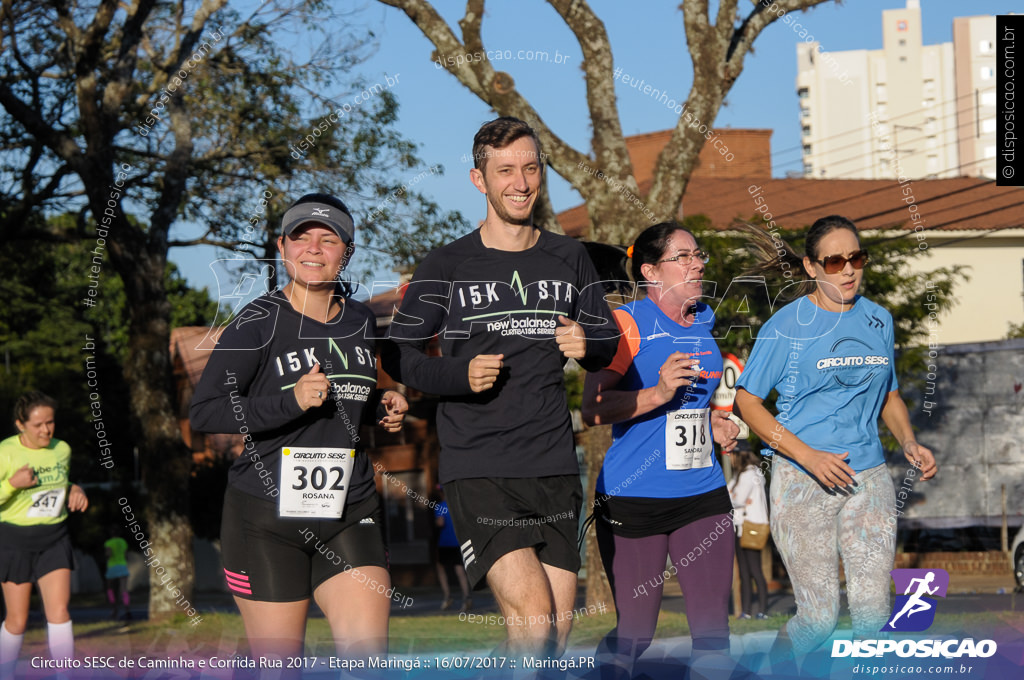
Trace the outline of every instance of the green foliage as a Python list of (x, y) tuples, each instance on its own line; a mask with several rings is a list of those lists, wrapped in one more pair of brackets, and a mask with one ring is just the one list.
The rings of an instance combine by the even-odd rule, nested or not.
[(1007, 339), (1020, 338), (1024, 338), (1024, 323), (1019, 324), (1015, 324), (1011, 322), (1008, 325), (1008, 332), (1006, 337)]
[[(75, 480), (109, 479), (98, 453), (95, 421), (100, 420), (112, 447), (114, 461), (129, 461), (134, 447), (130, 434), (128, 390), (121, 369), (127, 351), (128, 317), (123, 284), (105, 258), (94, 253), (95, 240), (75, 242), (8, 241), (0, 245), (0, 266), (6, 275), (0, 279), (0, 294), (6, 303), (0, 318), (0, 409), (6, 421), (17, 397), (28, 389), (39, 389), (57, 398), (60, 404), (57, 436), (72, 445)], [(207, 325), (214, 320), (218, 306), (205, 289), (199, 292), (189, 287), (173, 263), (168, 265), (165, 283), (172, 306), (172, 327), (187, 325)], [(64, 215), (50, 219), (46, 225), (55, 233), (67, 236), (74, 223), (74, 216)], [(0, 432), (14, 432), (9, 422)], [(92, 414), (95, 410), (103, 415), (99, 419)], [(95, 373), (90, 387), (89, 371)], [(117, 468), (131, 469), (130, 463)]]
[(586, 372), (577, 367), (570, 369), (563, 372), (568, 407), (571, 411), (582, 409), (582, 400), (583, 388)]
[[(222, 42), (183, 83), (180, 106), (189, 118), (189, 131), (195, 152), (195, 171), (187, 177), (187, 198), (180, 216), (204, 225), (207, 239), (224, 244), (251, 241), (259, 258), (277, 240), (282, 212), (302, 194), (317, 191), (339, 196), (351, 210), (359, 229), (357, 240), (367, 271), (353, 273), (357, 278), (384, 265), (410, 266), (432, 249), (469, 231), (469, 224), (456, 212), (444, 211), (417, 188), (430, 191), (430, 178), (444, 172), (440, 166), (427, 167), (417, 154), (417, 145), (396, 132), (400, 106), (394, 92), (401, 88), (401, 74), (378, 74), (370, 78), (353, 77), (352, 70), (372, 50), (371, 35), (345, 12), (322, 3), (294, 0), (278, 8), (266, 7), (247, 18), (228, 6), (217, 11), (209, 25), (221, 25), (235, 36)], [(144, 139), (128, 126), (117, 136), (140, 175), (134, 193), (155, 204), (163, 185), (160, 177), (179, 143), (163, 120)], [(154, 45), (174, 45), (180, 28), (170, 18), (180, 11), (174, 2), (155, 8), (146, 28)], [(136, 83), (145, 84), (158, 76), (166, 57), (153, 58), (144, 50), (138, 52)], [(305, 37), (297, 48), (279, 36), (300, 30)], [(144, 121), (146, 109), (136, 114)], [(270, 204), (261, 209), (261, 198)]]

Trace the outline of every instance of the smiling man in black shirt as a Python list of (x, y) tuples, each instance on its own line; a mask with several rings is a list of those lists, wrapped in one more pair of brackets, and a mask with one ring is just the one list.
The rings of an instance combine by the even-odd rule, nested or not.
[[(569, 357), (591, 372), (605, 367), (613, 358), (618, 333), (604, 298), (603, 287), (581, 243), (534, 227), (533, 213), (544, 173), (538, 139), (529, 125), (515, 118), (499, 118), (484, 125), (474, 138), (472, 182), (487, 198), (487, 215), (480, 228), (429, 255), (418, 268), (390, 329), (397, 350), (388, 357), (389, 373), (414, 388), (441, 396), (437, 425), (441, 448), (440, 471), (468, 576), (476, 588), (486, 579), (506, 619), (509, 653), (561, 655), (568, 637), (580, 563), (577, 540), (582, 493), (562, 370)], [(424, 347), (437, 334), (443, 356), (426, 357)]]

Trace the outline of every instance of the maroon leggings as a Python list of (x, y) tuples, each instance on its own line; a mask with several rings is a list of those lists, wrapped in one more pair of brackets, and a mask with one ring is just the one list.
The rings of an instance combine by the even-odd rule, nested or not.
[[(597, 535), (602, 560), (614, 597), (617, 613), (617, 626), (599, 643), (599, 653), (609, 653), (633, 662), (648, 648), (655, 633), (665, 579), (676, 573), (685, 599), (686, 611), (694, 650), (727, 650), (729, 645), (728, 606), (732, 580), (734, 553), (734, 537), (730, 513), (725, 513), (695, 521), (669, 534), (661, 534), (640, 538), (626, 538), (613, 535), (602, 520), (597, 520)], [(672, 566), (666, 569), (666, 557), (671, 557)]]

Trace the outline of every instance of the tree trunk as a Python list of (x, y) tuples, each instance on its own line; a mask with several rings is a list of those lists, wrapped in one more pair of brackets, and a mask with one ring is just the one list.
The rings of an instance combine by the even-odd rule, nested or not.
[(130, 388), (133, 418), (137, 425), (143, 472), (143, 487), (147, 493), (146, 511), (147, 537), (154, 552), (148, 556), (150, 582), (149, 620), (164, 620), (186, 611), (191, 605), (194, 581), (192, 540), (193, 534), (189, 518), (188, 483), (191, 473), (191, 453), (183, 444), (172, 397), (175, 393), (169, 347), (169, 324), (170, 308), (164, 288), (165, 256), (151, 253), (137, 253), (133, 267), (121, 269), (130, 314), (129, 327), (129, 344), (124, 374)]
[[(614, 598), (601, 560), (594, 528), (592, 527), (586, 534), (586, 606), (605, 604), (609, 611), (615, 612)], [(585, 462), (587, 469), (588, 487), (586, 491), (585, 509), (593, 508), (595, 486), (603, 461), (605, 453), (611, 444), (611, 426), (606, 426), (588, 427), (584, 433)]]
[(585, 202), (591, 223), (591, 230), (587, 238), (601, 243), (619, 245), (629, 245), (639, 233), (651, 225), (664, 220), (671, 219), (672, 214), (659, 214), (651, 211), (639, 196), (633, 180), (630, 176), (625, 182), (609, 181), (607, 192), (598, 192)]

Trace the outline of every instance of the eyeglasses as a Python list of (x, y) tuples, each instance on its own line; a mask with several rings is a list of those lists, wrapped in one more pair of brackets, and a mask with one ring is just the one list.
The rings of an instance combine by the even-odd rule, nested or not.
[(845, 267), (848, 262), (857, 270), (862, 269), (869, 260), (869, 253), (865, 250), (860, 250), (851, 254), (849, 258), (844, 257), (840, 255), (831, 255), (826, 257), (822, 260), (813, 260), (822, 265), (826, 274), (835, 274), (841, 272)]
[(659, 264), (665, 262), (675, 262), (677, 261), (684, 265), (690, 264), (693, 258), (697, 258), (704, 264), (708, 263), (710, 258), (709, 253), (700, 249), (698, 249), (691, 252), (683, 251), (678, 251), (676, 256), (660, 260), (655, 264)]

